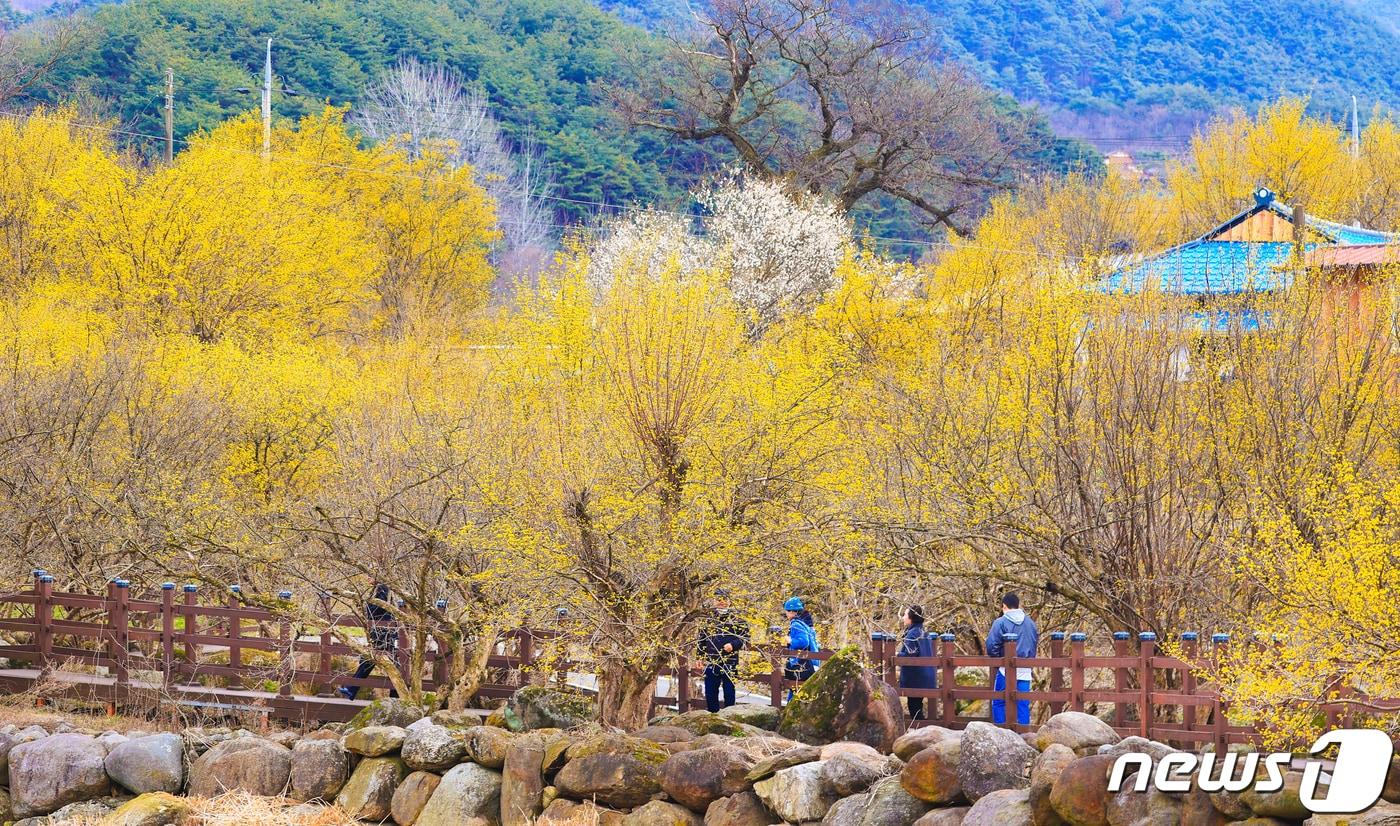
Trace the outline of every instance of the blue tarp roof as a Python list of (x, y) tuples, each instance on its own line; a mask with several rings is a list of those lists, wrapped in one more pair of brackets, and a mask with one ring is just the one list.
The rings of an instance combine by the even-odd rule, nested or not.
[[(1187, 295), (1225, 295), (1251, 291), (1270, 291), (1288, 286), (1290, 276), (1285, 266), (1294, 249), (1291, 242), (1259, 242), (1214, 240), (1219, 236), (1256, 213), (1267, 210), (1292, 221), (1293, 209), (1275, 200), (1272, 192), (1262, 188), (1255, 192), (1255, 204), (1194, 240), (1118, 269), (1099, 284), (1105, 292), (1139, 291), (1150, 285), (1168, 292)], [(1306, 216), (1306, 223), (1319, 239), (1303, 245), (1306, 252), (1321, 247), (1400, 242), (1400, 235), (1341, 224)]]

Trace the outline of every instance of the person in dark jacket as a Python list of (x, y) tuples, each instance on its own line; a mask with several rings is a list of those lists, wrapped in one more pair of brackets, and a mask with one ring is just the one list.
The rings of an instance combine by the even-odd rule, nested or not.
[[(1014, 593), (1007, 593), (1002, 599), (1003, 613), (991, 626), (986, 642), (986, 652), (989, 657), (1003, 658), (1008, 635), (1016, 634), (1014, 655), (1019, 658), (1035, 658), (1038, 645), (1038, 630), (1034, 622), (1021, 610), (1019, 596)], [(1031, 689), (1032, 670), (1027, 667), (1018, 667), (1015, 675), (1017, 691), (1027, 692)], [(1017, 721), (1023, 725), (1030, 725), (1030, 702), (1026, 700), (1017, 700)], [(1002, 724), (1006, 722), (1005, 700), (992, 700), (993, 723)], [(994, 687), (995, 691), (1004, 691), (1006, 687), (1005, 668), (999, 668)]]
[[(925, 632), (923, 607), (919, 605), (910, 605), (903, 614), (904, 633), (897, 657), (921, 658), (934, 657), (933, 639)], [(899, 688), (932, 689), (937, 688), (937, 669), (930, 665), (905, 665), (900, 667)], [(926, 719), (924, 711), (925, 706), (924, 697), (910, 697), (906, 698), (910, 721)]]
[(704, 685), (707, 709), (712, 713), (736, 703), (734, 679), (738, 672), (739, 652), (749, 643), (749, 629), (747, 623), (730, 609), (727, 591), (718, 590), (713, 601), (713, 613), (704, 627), (698, 646), (698, 653), (704, 664)]
[[(388, 609), (379, 603), (388, 603), (390, 596), (389, 587), (381, 583), (375, 583), (371, 600), (366, 602), (365, 611), (369, 641), (374, 650), (392, 655), (397, 650), (398, 636), (398, 628), (391, 624), (395, 618)], [(374, 670), (374, 659), (362, 655), (354, 676), (358, 679), (366, 679)], [(361, 686), (343, 686), (338, 689), (341, 695), (350, 700), (356, 699)], [(390, 697), (398, 697), (396, 690), (391, 687)]]
[[(789, 623), (788, 633), (784, 641), (788, 649), (816, 653), (820, 650), (816, 635), (812, 614), (806, 610), (803, 601), (797, 597), (791, 597), (785, 601), (783, 607)], [(785, 668), (785, 679), (801, 682), (812, 676), (816, 669), (816, 660), (795, 656), (788, 659)]]

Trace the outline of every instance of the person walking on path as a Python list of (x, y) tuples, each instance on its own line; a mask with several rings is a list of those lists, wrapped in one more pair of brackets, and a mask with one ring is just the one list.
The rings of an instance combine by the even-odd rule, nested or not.
[(749, 631), (747, 623), (730, 609), (727, 590), (717, 590), (713, 602), (713, 612), (703, 629), (698, 646), (698, 653), (704, 665), (704, 689), (707, 709), (712, 713), (736, 704), (736, 692), (734, 680), (738, 670), (739, 652), (749, 643)]
[[(989, 657), (1000, 658), (1004, 656), (1008, 635), (1015, 634), (1014, 655), (1018, 658), (1034, 658), (1038, 647), (1038, 630), (1035, 624), (1021, 608), (1018, 594), (1008, 592), (1002, 599), (1003, 613), (991, 626), (986, 642), (986, 652)], [(1017, 692), (1028, 692), (1031, 686), (1032, 670), (1027, 667), (1018, 667), (1015, 677)], [(993, 723), (1006, 724), (1005, 700), (997, 699), (991, 703)], [(1030, 701), (1018, 700), (1016, 709), (1017, 721), (1022, 725), (1030, 725)], [(993, 689), (1000, 692), (1005, 690), (1007, 677), (1004, 667), (999, 669)]]
[[(815, 653), (820, 650), (814, 626), (814, 620), (810, 612), (806, 610), (803, 601), (797, 597), (791, 597), (784, 602), (783, 607), (789, 623), (788, 633), (785, 639), (786, 647), (792, 650)], [(811, 659), (795, 656), (788, 659), (785, 669), (785, 679), (801, 682), (805, 681), (815, 673), (817, 663)], [(792, 695), (791, 689), (789, 693), (789, 701)]]
[[(366, 624), (370, 645), (375, 651), (388, 654), (392, 660), (398, 642), (398, 629), (393, 624), (394, 616), (388, 609), (378, 603), (387, 603), (390, 597), (389, 587), (381, 583), (376, 583), (373, 590), (371, 600), (367, 602), (365, 608)], [(372, 657), (361, 656), (354, 676), (358, 679), (365, 679), (372, 673), (375, 663)], [(347, 699), (352, 700), (356, 699), (361, 686), (340, 686), (339, 693)], [(389, 696), (397, 697), (397, 691), (391, 687)]]
[[(934, 657), (933, 641), (925, 631), (923, 607), (919, 605), (910, 605), (902, 615), (904, 631), (897, 657), (917, 658)], [(937, 668), (930, 665), (902, 665), (899, 674), (899, 688), (922, 689), (937, 689)], [(923, 697), (910, 696), (906, 699), (910, 721), (925, 719), (925, 701)]]

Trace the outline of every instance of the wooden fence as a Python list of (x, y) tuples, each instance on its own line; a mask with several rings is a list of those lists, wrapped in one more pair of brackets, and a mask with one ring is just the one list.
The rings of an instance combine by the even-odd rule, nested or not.
[[(235, 585), (220, 600), (203, 599), (197, 586), (164, 583), (157, 591), (136, 595), (125, 580), (112, 581), (104, 595), (55, 592), (51, 575), (37, 571), (32, 589), (0, 595), (0, 656), (26, 666), (0, 670), (0, 691), (73, 696), (106, 703), (109, 709), (150, 698), (222, 710), (245, 710), (296, 722), (348, 720), (365, 702), (344, 699), (334, 690), (349, 685), (368, 690), (391, 687), (384, 676), (353, 677), (356, 650), (342, 642), (348, 636), (364, 638), (370, 630), (362, 616), (328, 614), (311, 635), (274, 609), (250, 606)], [(1111, 654), (1090, 654), (1085, 634), (1050, 633), (1048, 656), (990, 658), (959, 653), (953, 635), (941, 635), (933, 658), (896, 657), (899, 641), (885, 634), (873, 634), (866, 655), (888, 684), (897, 685), (899, 666), (928, 666), (938, 674), (935, 689), (899, 689), (900, 696), (924, 698), (926, 723), (958, 728), (987, 717), (990, 700), (1005, 701), (1009, 729), (1026, 730), (1015, 721), (1017, 701), (1030, 701), (1038, 719), (1061, 710), (1106, 710), (1116, 731), (1187, 745), (1257, 740), (1257, 730), (1229, 722), (1229, 708), (1214, 688), (1198, 681), (1198, 670), (1224, 654), (1230, 639), (1216, 634), (1204, 645), (1194, 633), (1181, 635), (1181, 658), (1162, 653), (1153, 634), (1113, 634)], [(481, 697), (504, 698), (526, 682), (564, 681), (587, 666), (555, 656), (546, 663), (540, 652), (558, 633), (520, 629), (508, 635), (488, 662), (488, 680), (480, 689)], [(1352, 692), (1339, 692), (1339, 698), (1316, 705), (1329, 726), (1348, 725), (1357, 714), (1400, 714), (1400, 701), (1373, 700)], [(657, 705), (689, 709), (705, 707), (695, 684), (701, 670), (695, 661), (685, 658), (663, 674), (671, 688), (653, 699)], [(833, 652), (809, 653), (761, 645), (769, 703), (780, 708), (793, 684), (784, 677), (784, 664), (790, 656), (826, 660)], [(430, 692), (445, 684), (449, 654), (441, 641), (423, 653), (424, 687)], [(1019, 691), (1013, 679), (999, 692), (992, 687), (997, 669), (1032, 668), (1037, 678), (1030, 692)], [(396, 624), (398, 665), (405, 674), (411, 667), (408, 631)]]

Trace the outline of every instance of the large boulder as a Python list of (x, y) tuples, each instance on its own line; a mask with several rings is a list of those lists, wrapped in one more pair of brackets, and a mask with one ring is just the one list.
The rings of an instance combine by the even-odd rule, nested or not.
[(754, 727), (719, 714), (701, 710), (692, 710), (669, 718), (666, 722), (666, 726), (679, 728), (690, 732), (696, 736), (718, 734), (730, 737), (742, 737), (754, 732)]
[(905, 734), (896, 739), (893, 749), (894, 754), (901, 759), (907, 761), (920, 751), (947, 740), (958, 740), (961, 736), (961, 732), (934, 726), (926, 726), (916, 729), (912, 729)]
[(719, 799), (711, 803), (705, 813), (704, 822), (706, 826), (770, 826), (774, 819), (757, 794), (752, 791), (747, 791), (728, 797)]
[(820, 820), (837, 800), (823, 792), (820, 778), (822, 763), (816, 762), (802, 764), (780, 770), (770, 777), (755, 784), (754, 791), (766, 807), (784, 821), (791, 823)]
[(993, 791), (979, 799), (966, 813), (960, 822), (964, 826), (1032, 826), (1033, 820), (1028, 790), (1022, 789)]
[(1066, 746), (1082, 755), (1094, 754), (1100, 747), (1118, 743), (1122, 738), (1109, 724), (1095, 716), (1075, 711), (1065, 711), (1051, 717), (1035, 734), (1035, 746), (1043, 752), (1049, 745), (1057, 743)]
[(865, 755), (853, 752), (843, 752), (823, 761), (821, 779), (825, 791), (834, 797), (843, 798), (865, 792), (878, 781), (899, 771), (899, 761), (878, 755)]
[(1178, 750), (1164, 743), (1134, 735), (1122, 739), (1115, 743), (1100, 746), (1097, 754), (1110, 756), (1115, 759), (1125, 754), (1132, 753), (1141, 753), (1149, 755), (1155, 763), (1167, 755), (1174, 753)]
[(285, 747), (257, 737), (240, 737), (217, 743), (194, 762), (190, 769), (188, 793), (192, 796), (215, 797), (227, 791), (240, 790), (259, 796), (280, 796), (289, 784), (291, 765), (291, 751)]
[(394, 822), (400, 826), (413, 826), (417, 819), (441, 781), (441, 776), (428, 772), (416, 771), (407, 775), (394, 791), (390, 805), (390, 815)]
[(897, 691), (878, 677), (875, 672), (863, 667), (858, 649), (852, 646), (841, 650), (830, 658), (804, 683), (784, 710), (778, 731), (783, 736), (806, 743), (819, 745), (840, 741), (864, 742), (886, 754), (892, 750), (894, 742), (905, 730), (903, 712)]
[(898, 777), (888, 777), (871, 787), (868, 801), (859, 826), (907, 826), (934, 807), (909, 794), (902, 786)]
[(514, 732), (546, 728), (572, 729), (586, 724), (597, 718), (596, 702), (588, 695), (578, 691), (546, 686), (525, 686), (514, 692), (502, 710), (507, 727)]
[(402, 758), (396, 757), (375, 757), (362, 760), (335, 799), (335, 804), (353, 818), (368, 821), (382, 821), (389, 818), (394, 793), (400, 783), (409, 772)]
[(643, 804), (660, 790), (659, 773), (661, 766), (671, 755), (657, 744), (639, 738), (606, 734), (592, 737), (570, 746), (567, 753), (568, 761), (555, 777), (554, 784), (565, 797), (594, 800), (602, 805), (617, 808), (631, 808)]
[(1298, 772), (1285, 772), (1284, 777), (1284, 786), (1275, 792), (1259, 792), (1255, 786), (1240, 792), (1240, 798), (1254, 814), (1260, 817), (1270, 817), (1286, 820), (1299, 820), (1307, 818), (1311, 812), (1303, 805), (1301, 798), (1302, 773)]
[(393, 726), (405, 728), (427, 715), (423, 707), (403, 701), (397, 698), (374, 699), (356, 714), (345, 726), (343, 732), (349, 732), (369, 726)]
[(1077, 759), (1075, 752), (1067, 746), (1053, 742), (1042, 752), (1033, 765), (1029, 790), (1029, 800), (1032, 810), (1035, 826), (1064, 826), (1064, 821), (1054, 810), (1050, 802), (1050, 795), (1055, 782), (1066, 767)]
[(178, 793), (184, 785), (183, 737), (172, 733), (159, 733), (133, 740), (129, 739), (118, 743), (108, 751), (104, 762), (107, 774), (116, 783), (138, 795), (150, 792)]
[(169, 826), (185, 821), (192, 809), (187, 799), (165, 792), (149, 792), (140, 795), (124, 803), (102, 820), (103, 826)]
[(591, 801), (576, 802), (560, 798), (551, 802), (536, 821), (537, 826), (621, 826), (625, 815), (615, 810), (599, 806)]
[(745, 778), (756, 762), (749, 755), (737, 749), (726, 746), (715, 746), (681, 752), (668, 757), (660, 766), (658, 778), (661, 787), (671, 799), (697, 812), (704, 812), (713, 801), (747, 790), (752, 784)]
[(837, 800), (831, 807), (820, 822), (822, 826), (861, 826), (861, 822), (869, 806), (871, 795), (867, 792)]
[(914, 755), (903, 768), (900, 774), (900, 782), (908, 793), (925, 802), (942, 805), (953, 803), (963, 799), (963, 794), (959, 771), (961, 760), (961, 739), (947, 739), (936, 743)]
[(501, 818), (503, 826), (529, 826), (542, 811), (542, 794), (544, 787), (543, 766), (545, 747), (542, 737), (534, 735), (517, 738), (508, 748), (504, 762), (501, 796)]
[(290, 797), (300, 801), (320, 800), (331, 801), (345, 784), (350, 774), (350, 757), (338, 739), (302, 739), (292, 747), (290, 762)]
[(408, 733), (405, 728), (397, 726), (365, 726), (347, 733), (342, 739), (342, 744), (347, 751), (366, 757), (378, 757), (399, 750), (405, 742)]
[(463, 731), (464, 741), (464, 759), (495, 770), (501, 769), (504, 765), (508, 750), (514, 739), (514, 735), (505, 730), (490, 726), (478, 726), (468, 728)]
[(993, 791), (1028, 788), (1031, 766), (1038, 753), (1015, 732), (984, 722), (971, 722), (965, 730), (960, 740), (959, 776), (964, 796), (973, 803)]
[(622, 826), (703, 826), (703, 818), (685, 807), (672, 803), (654, 800), (635, 809), (621, 820)]
[(1116, 758), (1106, 753), (1077, 759), (1063, 768), (1054, 782), (1050, 796), (1050, 803), (1055, 812), (1070, 826), (1107, 826), (1108, 775)]
[(473, 823), (495, 824), (499, 822), (501, 783), (501, 774), (473, 763), (464, 763), (454, 767), (445, 774), (418, 816), (414, 826), (460, 826)]
[[(1119, 792), (1110, 794), (1107, 805), (1106, 815), (1109, 826), (1173, 826), (1185, 822), (1183, 818), (1183, 804), (1188, 796), (1180, 794), (1168, 794), (1152, 788), (1140, 793), (1134, 789), (1136, 775), (1130, 777)], [(1216, 822), (1220, 813), (1214, 810), (1206, 801), (1207, 813), (1215, 815), (1209, 822)], [(1192, 820), (1190, 826), (1205, 826), (1204, 822)]]
[(819, 761), (821, 752), (820, 748), (813, 746), (802, 745), (792, 747), (770, 757), (759, 760), (747, 775), (747, 779), (753, 783), (767, 778), (781, 770), (806, 763)]
[(409, 730), (402, 744), (400, 756), (411, 769), (418, 771), (443, 771), (462, 761), (466, 753), (466, 738), (460, 730), (456, 730), (430, 723), (422, 726), (417, 725)]
[(751, 703), (740, 703), (735, 705), (722, 708), (718, 713), (721, 717), (739, 723), (772, 731), (776, 731), (781, 721), (781, 710), (770, 705)]
[(110, 783), (104, 767), (105, 749), (94, 739), (82, 734), (67, 733), (53, 735), (14, 746), (9, 754), (9, 785), (11, 796), (11, 814), (17, 819), (52, 813), (69, 804), (103, 796), (109, 792)]
[(970, 807), (963, 806), (959, 807), (937, 808), (924, 815), (914, 822), (913, 826), (959, 826), (970, 811)]

